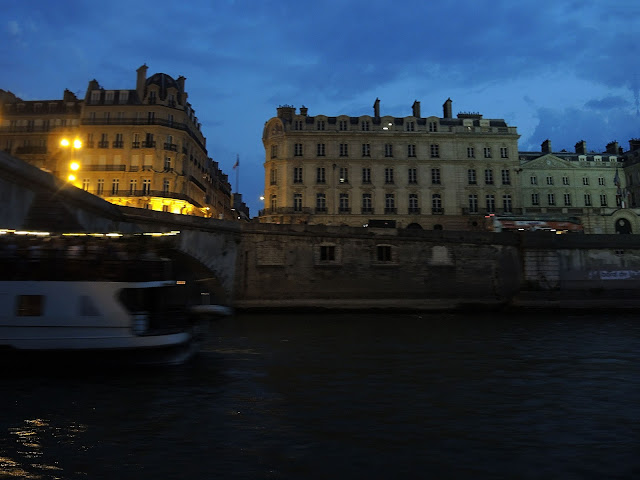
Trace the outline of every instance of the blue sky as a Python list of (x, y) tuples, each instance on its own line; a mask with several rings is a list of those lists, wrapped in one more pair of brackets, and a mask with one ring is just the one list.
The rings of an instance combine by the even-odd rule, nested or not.
[(264, 188), (264, 152), (261, 140), (263, 124), (276, 113), (277, 105), (308, 106), (310, 115), (371, 114), (375, 97), (381, 98), (381, 115), (409, 116), (414, 99), (421, 102), (422, 116), (442, 115), (442, 103), (450, 96), (454, 112), (480, 112), (487, 118), (502, 118), (519, 129), (521, 150), (539, 150), (543, 140), (552, 139), (553, 150), (573, 150), (576, 141), (586, 140), (589, 150), (603, 151), (607, 143), (615, 139), (626, 149), (630, 138), (640, 137), (638, 99), (640, 84), (640, 3), (636, 0), (440, 0), (407, 0), (400, 2), (373, 0), (279, 0), (192, 0), (181, 2), (114, 0), (98, 4), (81, 0), (2, 0), (0, 26), (0, 87), (26, 99), (61, 99), (65, 87), (83, 97), (89, 81), (95, 77), (105, 89), (135, 88), (135, 70), (146, 62), (149, 76), (157, 72), (186, 77), (186, 88), (207, 140), (208, 154), (219, 163), (235, 188), (237, 178), (231, 166), (240, 155), (239, 188), (254, 216), (262, 205), (259, 198)]

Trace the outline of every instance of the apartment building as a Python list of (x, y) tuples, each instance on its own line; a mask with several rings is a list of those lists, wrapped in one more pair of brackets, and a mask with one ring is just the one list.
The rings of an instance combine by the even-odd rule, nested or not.
[(460, 113), (453, 117), (451, 98), (444, 103), (442, 116), (422, 116), (419, 101), (413, 103), (410, 115), (403, 117), (381, 115), (380, 100), (376, 99), (373, 108), (373, 115), (347, 116), (310, 115), (304, 106), (299, 109), (286, 105), (277, 108), (277, 115), (266, 122), (263, 133), (265, 153), (265, 207), (260, 214), (259, 221), (267, 223), (300, 223), (360, 226), (392, 226), (404, 228), (481, 230), (487, 228), (486, 214), (521, 213), (517, 170), (519, 166), (517, 129), (501, 119), (486, 119), (479, 113)]
[[(135, 88), (104, 88), (95, 80), (90, 81), (84, 99), (78, 99), (71, 91), (65, 91), (62, 101), (24, 101), (9, 92), (0, 92), (0, 149), (43, 169), (115, 204), (192, 215), (220, 218), (236, 218), (231, 209), (231, 188), (228, 178), (208, 155), (200, 124), (185, 89), (185, 76), (175, 79), (163, 73), (157, 73), (147, 78), (148, 66), (144, 65), (137, 69)], [(68, 146), (61, 146), (61, 139), (72, 140)], [(73, 140), (79, 140), (78, 148), (74, 148)]]

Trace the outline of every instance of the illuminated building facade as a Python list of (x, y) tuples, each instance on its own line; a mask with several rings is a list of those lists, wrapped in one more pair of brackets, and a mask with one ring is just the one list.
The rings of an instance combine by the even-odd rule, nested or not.
[(485, 215), (489, 213), (521, 213), (518, 185), (518, 135), (515, 127), (507, 125), (503, 119), (485, 119), (478, 113), (460, 113), (454, 119), (450, 98), (443, 104), (443, 116), (421, 117), (419, 101), (413, 102), (412, 115), (404, 117), (381, 116), (380, 101), (375, 99), (373, 116), (310, 116), (307, 109), (282, 106), (277, 109), (277, 116), (267, 121), (263, 133), (265, 152), (265, 207), (259, 221), (267, 223), (300, 223), (360, 226), (393, 226), (405, 228), (476, 230), (487, 228)]
[[(23, 101), (10, 93), (1, 91), (0, 149), (50, 172), (61, 178), (68, 179), (70, 162), (74, 159), (80, 164), (75, 176), (74, 185), (115, 204), (192, 215), (220, 218), (235, 218), (231, 209), (231, 188), (227, 177), (207, 154), (205, 139), (185, 89), (185, 77), (175, 79), (161, 72), (147, 78), (147, 65), (137, 69), (135, 89), (104, 89), (95, 79), (89, 82), (85, 98), (81, 100), (67, 90), (62, 101)], [(59, 146), (62, 138), (80, 139), (83, 148), (76, 150)]]

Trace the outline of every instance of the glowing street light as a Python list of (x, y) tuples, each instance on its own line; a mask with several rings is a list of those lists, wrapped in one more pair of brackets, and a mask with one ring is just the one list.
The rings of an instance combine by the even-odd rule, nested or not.
[[(73, 172), (77, 172), (80, 168), (80, 164), (73, 160), (73, 151), (78, 150), (82, 147), (82, 143), (79, 139), (75, 139), (72, 141), (66, 138), (60, 140), (60, 145), (64, 148), (69, 148), (69, 158), (70, 162), (69, 165), (69, 169)], [(70, 173), (67, 178), (68, 182), (72, 182), (76, 180), (76, 174)]]

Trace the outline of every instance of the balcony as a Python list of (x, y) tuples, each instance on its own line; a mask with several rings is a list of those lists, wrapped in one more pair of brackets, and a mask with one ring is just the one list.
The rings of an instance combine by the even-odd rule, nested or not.
[(141, 147), (141, 142), (137, 141), (139, 142), (132, 142), (131, 148), (133, 149), (137, 149)]
[(316, 207), (315, 212), (316, 213), (327, 213), (327, 208), (325, 207)]
[(126, 165), (122, 164), (120, 165), (86, 165), (82, 166), (82, 170), (87, 171), (100, 172), (98, 171), (107, 172), (122, 171), (126, 171)]
[(365, 207), (361, 208), (361, 214), (374, 214), (374, 209), (370, 207)]
[(432, 214), (435, 215), (443, 215), (444, 213), (444, 209), (441, 207), (433, 207), (432, 210)]
[(408, 213), (411, 214), (419, 214), (421, 213), (421, 209), (416, 207), (414, 208), (410, 208), (412, 207), (408, 208)]
[(47, 154), (47, 147), (40, 145), (25, 145), (16, 147), (15, 154)]
[(342, 214), (350, 214), (351, 212), (351, 208), (344, 207), (340, 207), (342, 208), (339, 208), (338, 212)]
[(107, 141), (102, 141), (98, 142), (98, 148), (102, 148), (105, 149), (109, 148), (109, 142)]
[(386, 214), (393, 214), (397, 213), (397, 208), (385, 207), (384, 212)]
[(142, 143), (142, 148), (155, 148), (156, 146), (156, 142), (154, 141), (145, 141), (143, 142)]
[(172, 151), (176, 152), (177, 150), (177, 144), (169, 143), (164, 143), (164, 150)]
[(93, 140), (89, 140), (85, 142), (84, 142), (83, 146), (86, 148), (94, 148), (95, 146), (95, 142)]
[(114, 141), (112, 144), (112, 148), (124, 148), (124, 142), (122, 141)]

